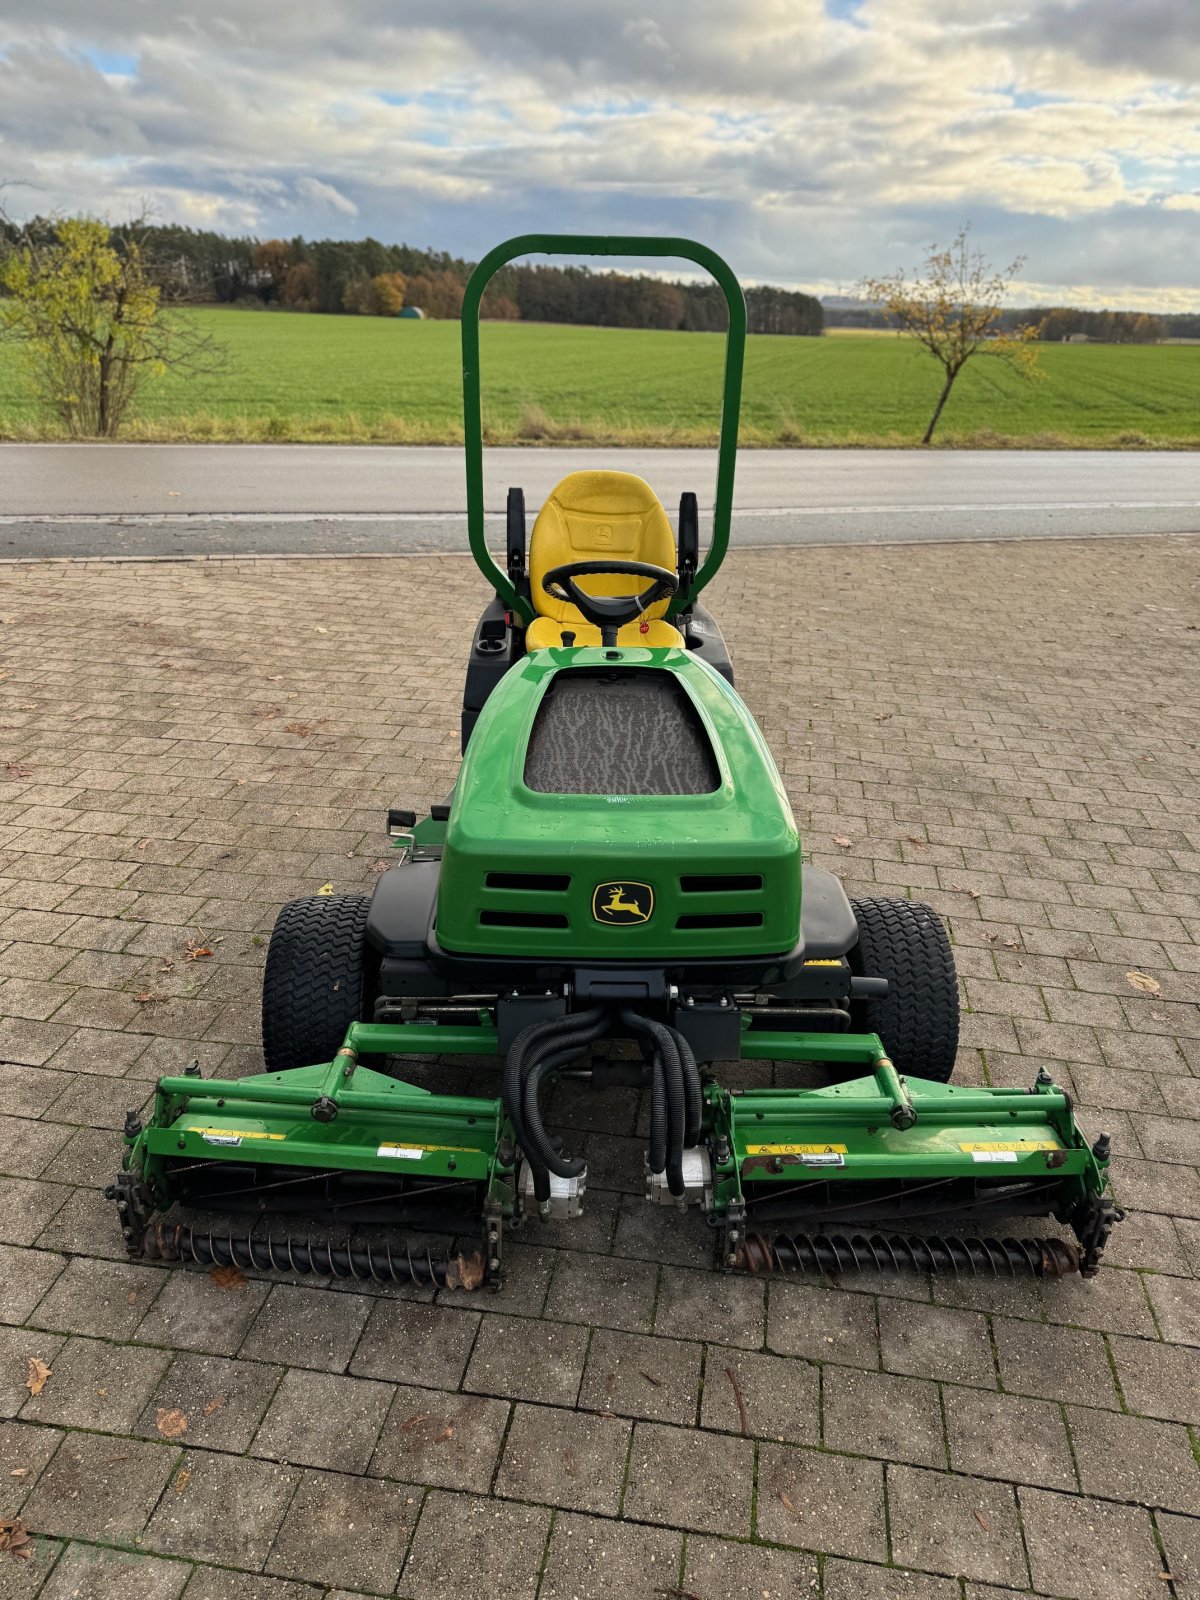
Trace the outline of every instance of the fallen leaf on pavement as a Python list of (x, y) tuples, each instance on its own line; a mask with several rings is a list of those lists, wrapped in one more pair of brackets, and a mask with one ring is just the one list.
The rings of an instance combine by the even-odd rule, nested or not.
[(210, 1270), (209, 1276), (216, 1286), (225, 1290), (238, 1290), (245, 1286), (247, 1281), (243, 1273), (238, 1267), (231, 1265), (215, 1266)]
[(853, 842), (851, 838), (845, 835), (839, 834), (833, 836), (833, 842), (840, 847), (845, 848), (849, 848)]
[(303, 722), (294, 722), (286, 725), (284, 731), (299, 736), (308, 736), (312, 731), (311, 725)]
[(178, 1408), (160, 1408), (156, 1412), (156, 1427), (159, 1434), (168, 1439), (178, 1438), (188, 1430), (188, 1419), (184, 1412)]
[(32, 1469), (27, 1467), (19, 1467), (10, 1471), (9, 1476), (12, 1478), (23, 1479), (31, 1474)]
[(1125, 975), (1127, 980), (1132, 987), (1142, 993), (1153, 995), (1161, 994), (1161, 984), (1150, 975), (1139, 971), (1128, 971)]
[(17, 1559), (28, 1559), (34, 1550), (30, 1537), (19, 1518), (0, 1522), (0, 1552), (7, 1552)]
[(983, 1513), (975, 1508), (973, 1512), (975, 1518), (981, 1529), (985, 1532), (990, 1531), (989, 1523)]
[(28, 1361), (27, 1375), (25, 1385), (32, 1396), (37, 1396), (42, 1393), (48, 1380), (52, 1374), (52, 1368), (38, 1357), (30, 1357)]
[(778, 1499), (787, 1511), (793, 1515), (798, 1515), (796, 1505), (785, 1491), (781, 1490), (778, 1493)]
[(334, 890), (334, 886), (332, 882), (326, 882), (317, 889), (317, 894), (323, 896), (333, 895)]
[(185, 960), (194, 961), (213, 956), (213, 951), (210, 947), (198, 940), (189, 937), (186, 942), (185, 949)]
[(203, 1408), (202, 1415), (206, 1417), (210, 1416), (226, 1404), (226, 1396), (223, 1394), (218, 1394), (211, 1399)]
[(176, 1493), (182, 1493), (186, 1488), (192, 1475), (190, 1469), (183, 1468), (176, 1474), (173, 1484)]

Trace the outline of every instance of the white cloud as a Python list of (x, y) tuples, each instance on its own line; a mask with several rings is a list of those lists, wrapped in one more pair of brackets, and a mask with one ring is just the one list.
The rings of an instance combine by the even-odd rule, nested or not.
[[(839, 285), (907, 263), (970, 217), (978, 243), (997, 261), (1022, 253), (1056, 299), (1085, 284), (1102, 299), (1200, 296), (1193, 215), (1200, 167), (1200, 39), (1193, 0), (1140, 0), (1132, 22), (1128, 0), (1029, 0), (1000, 11), (973, 0), (865, 0), (848, 20), (816, 0), (462, 0), (445, 0), (413, 21), (391, 0), (336, 0), (306, 8), (287, 0), (216, 0), (188, 14), (134, 0), (6, 0), (6, 53), (0, 56), (0, 176), (28, 181), (30, 206), (126, 210), (145, 197), (162, 216), (262, 234), (344, 230), (441, 246), (472, 257), (517, 229), (693, 232), (718, 244), (748, 279)], [(99, 70), (110, 61), (137, 61), (135, 74)]]
[(298, 179), (295, 185), (296, 191), (299, 195), (312, 201), (319, 206), (347, 217), (357, 216), (358, 208), (356, 204), (331, 185), (313, 177), (307, 176)]

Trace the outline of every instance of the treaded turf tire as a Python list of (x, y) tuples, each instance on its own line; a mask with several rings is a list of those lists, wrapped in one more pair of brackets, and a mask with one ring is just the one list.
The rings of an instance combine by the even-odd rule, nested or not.
[(849, 955), (852, 972), (888, 979), (888, 997), (853, 1003), (854, 1025), (878, 1035), (900, 1074), (946, 1082), (951, 1078), (958, 1046), (959, 996), (953, 953), (941, 918), (925, 903), (875, 897), (850, 900), (859, 929), (859, 942)]
[(363, 1019), (367, 993), (364, 935), (370, 901), (365, 895), (346, 894), (295, 899), (281, 907), (270, 938), (262, 996), (262, 1035), (266, 1070), (279, 1071), (330, 1061), (341, 1046), (349, 1023)]

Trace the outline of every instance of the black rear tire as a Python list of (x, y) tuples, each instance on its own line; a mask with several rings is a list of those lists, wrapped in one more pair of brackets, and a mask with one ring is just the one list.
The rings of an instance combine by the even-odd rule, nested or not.
[(264, 1060), (268, 1071), (280, 1071), (330, 1061), (342, 1044), (349, 1024), (366, 1019), (366, 1006), (371, 998), (364, 936), (370, 900), (365, 896), (346, 894), (297, 899), (282, 906), (272, 932), (265, 969), (262, 1002), (262, 1029)]
[(943, 922), (932, 908), (921, 902), (870, 897), (850, 901), (860, 930), (858, 943), (848, 956), (854, 974), (888, 979), (888, 997), (851, 1002), (855, 1029), (876, 1033), (900, 1074), (947, 1083), (953, 1071), (958, 1046), (959, 994), (953, 954)]

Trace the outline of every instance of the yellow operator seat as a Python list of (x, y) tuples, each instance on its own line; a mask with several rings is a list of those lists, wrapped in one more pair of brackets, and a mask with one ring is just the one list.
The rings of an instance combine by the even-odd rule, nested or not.
[[(674, 572), (678, 568), (675, 540), (667, 514), (655, 493), (640, 476), (620, 471), (588, 470), (570, 473), (555, 487), (538, 514), (530, 537), (529, 570), (532, 603), (539, 614), (526, 629), (526, 650), (562, 646), (564, 631), (574, 634), (574, 645), (601, 645), (601, 629), (583, 619), (577, 607), (546, 592), (542, 580), (549, 570), (569, 562), (614, 558), (653, 564)], [(683, 635), (663, 617), (670, 601), (663, 599), (652, 604), (638, 621), (621, 626), (617, 640), (621, 646), (684, 647)], [(607, 596), (638, 594), (648, 586), (647, 578), (615, 574), (586, 576), (575, 580), (586, 593)]]

